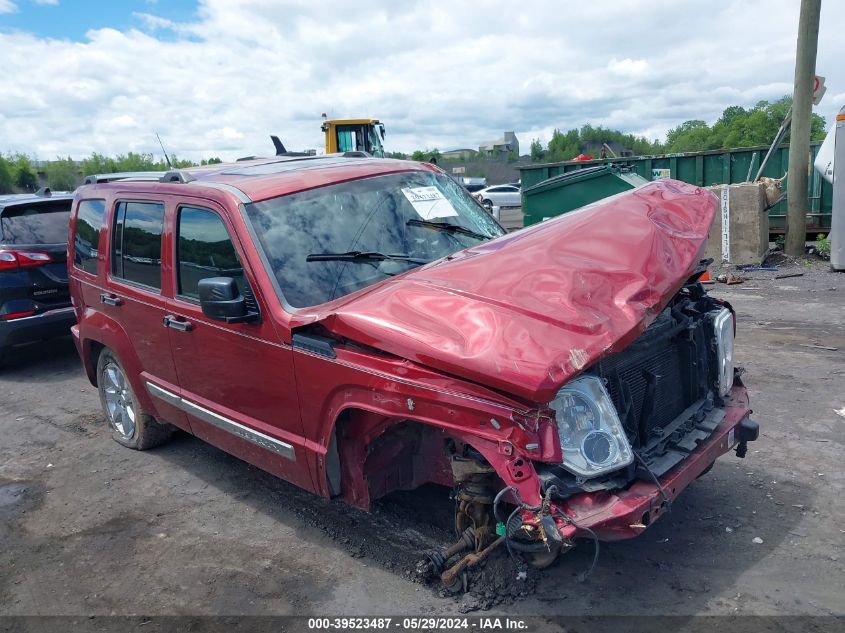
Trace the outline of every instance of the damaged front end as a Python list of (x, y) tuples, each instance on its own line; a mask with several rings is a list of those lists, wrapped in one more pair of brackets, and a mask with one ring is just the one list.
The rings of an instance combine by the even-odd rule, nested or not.
[[(716, 207), (716, 197), (702, 188), (663, 179), (543, 223), (469, 247), (339, 299), (293, 314), (291, 325), (295, 337), (308, 333), (330, 337), (343, 379), (329, 400), (309, 381), (310, 400), (325, 404), (313, 417), (332, 425), (338, 410), (364, 410), (341, 435), (340, 461), (348, 471), (340, 477), (345, 498), (362, 506), (394, 489), (408, 489), (427, 481), (454, 486), (457, 543), (422, 560), (419, 572), (440, 574), (447, 586), (459, 587), (461, 574), (501, 545), (538, 567), (546, 566), (578, 539), (611, 540), (634, 537), (670, 508), (673, 499), (722, 454), (734, 448), (741, 457), (757, 432), (733, 356), (734, 315), (730, 305), (708, 296), (697, 279), (704, 269), (701, 259)], [(318, 378), (324, 362), (302, 357), (296, 370)], [(387, 429), (410, 423), (419, 451)], [(333, 431), (319, 433), (321, 444)]]
[(472, 552), (442, 574), (445, 585), (460, 589), (459, 571), (478, 562), (488, 547), (502, 544), (534, 567), (546, 567), (582, 537), (597, 542), (635, 537), (671, 508), (671, 504), (684, 488), (711, 468), (717, 457), (733, 449), (740, 458), (746, 455), (747, 442), (757, 439), (758, 425), (751, 419), (747, 394), (733, 359), (734, 316), (730, 305), (709, 297), (693, 278), (634, 342), (622, 351), (603, 358), (563, 386), (548, 406), (547, 415), (555, 420), (556, 434), (544, 440), (556, 442), (554, 458), (522, 460), (516, 472), (513, 459), (496, 454), (489, 462), (477, 451), (451, 456), (457, 489), (458, 515), (470, 517), (457, 523), (462, 539), (455, 547), (429, 555), (426, 569), (442, 573), (450, 557), (467, 549)]
[[(586, 535), (599, 540), (615, 540), (634, 537), (670, 508), (672, 502), (689, 483), (709, 470), (718, 456), (734, 448), (738, 457), (746, 455), (747, 442), (757, 439), (758, 426), (750, 417), (747, 394), (733, 361), (734, 315), (729, 305), (709, 297), (698, 283), (688, 284), (635, 342), (621, 352), (608, 356), (562, 388), (551, 405), (557, 422), (563, 458), (560, 464), (535, 464), (542, 494), (564, 540)], [(522, 505), (521, 517), (525, 525), (541, 525), (546, 516)]]

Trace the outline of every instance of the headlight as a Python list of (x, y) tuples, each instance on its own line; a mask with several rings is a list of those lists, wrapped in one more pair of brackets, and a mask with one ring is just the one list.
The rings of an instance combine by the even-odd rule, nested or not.
[(732, 313), (726, 307), (715, 312), (713, 323), (716, 350), (717, 372), (718, 381), (717, 383), (719, 394), (724, 397), (729, 393), (733, 385), (734, 369), (734, 322)]
[(576, 475), (584, 477), (593, 477), (626, 466), (632, 462), (633, 455), (615, 408), (601, 380), (594, 376), (582, 376), (572, 381), (562, 388), (550, 405), (555, 411), (563, 457), (563, 467)]

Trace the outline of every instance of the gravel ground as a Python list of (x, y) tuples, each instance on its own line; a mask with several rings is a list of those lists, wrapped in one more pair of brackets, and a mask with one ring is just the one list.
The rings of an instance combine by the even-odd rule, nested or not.
[[(124, 449), (109, 439), (95, 390), (87, 382), (69, 339), (27, 347), (0, 376), (0, 615), (213, 614), (450, 614), (489, 609), (492, 614), (845, 614), (845, 480), (842, 462), (845, 422), (845, 275), (829, 272), (825, 263), (781, 263), (778, 273), (748, 272), (744, 284), (711, 286), (713, 293), (731, 301), (739, 314), (737, 353), (762, 433), (744, 461), (728, 455), (684, 493), (670, 512), (636, 540), (602, 545), (598, 568), (584, 584), (575, 579), (592, 561), (593, 546), (586, 542), (543, 572), (530, 571), (526, 580), (517, 580), (517, 569), (502, 553), (471, 578), (469, 593), (454, 597), (415, 579), (410, 571), (421, 552), (450, 538), (451, 505), (445, 490), (433, 487), (388, 498), (371, 515), (311, 496), (193, 438), (180, 434), (170, 445), (143, 453)], [(774, 275), (800, 271), (804, 276), (775, 281)]]

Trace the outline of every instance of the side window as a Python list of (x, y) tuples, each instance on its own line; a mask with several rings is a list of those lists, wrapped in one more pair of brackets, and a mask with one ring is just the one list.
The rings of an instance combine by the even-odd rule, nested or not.
[(337, 131), (338, 151), (341, 152), (352, 151), (356, 149), (356, 138), (353, 130), (349, 129), (340, 129)]
[(103, 227), (105, 207), (105, 200), (81, 200), (78, 207), (75, 229), (74, 250), (74, 266), (83, 271), (93, 274), (97, 274), (97, 261), (100, 232)]
[(113, 242), (113, 274), (117, 277), (156, 289), (161, 289), (161, 240), (164, 212), (164, 204), (155, 202), (122, 202), (118, 204), (115, 216), (115, 226)]
[(221, 218), (215, 213), (205, 209), (189, 207), (183, 207), (179, 209), (178, 224), (177, 260), (178, 264), (178, 294), (183, 297), (195, 300), (199, 299), (198, 284), (201, 279), (213, 277), (231, 277), (235, 279), (242, 294), (245, 286), (244, 272), (231, 239)]

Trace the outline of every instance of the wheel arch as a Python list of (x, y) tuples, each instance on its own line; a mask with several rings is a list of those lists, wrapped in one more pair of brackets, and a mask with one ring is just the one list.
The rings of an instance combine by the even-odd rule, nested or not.
[(93, 386), (98, 387), (97, 372), (97, 365), (99, 357), (103, 349), (108, 348), (113, 352), (120, 362), (135, 395), (145, 410), (155, 415), (156, 409), (155, 404), (144, 387), (140, 374), (143, 368), (126, 331), (118, 322), (98, 312), (93, 312), (87, 316), (84, 325), (80, 327), (80, 343), (82, 352), (81, 356), (87, 377)]
[(473, 449), (495, 467), (496, 444), (476, 435), (408, 416), (390, 416), (374, 410), (353, 406), (340, 411), (332, 426), (324, 457), (318, 460), (318, 485), (326, 496), (338, 496), (348, 503), (368, 511), (375, 500), (397, 490), (412, 490), (429, 482), (453, 488), (456, 482), (451, 463), (451, 456), (463, 453), (466, 446)]
[[(463, 393), (457, 388), (436, 387), (402, 377), (376, 375), (365, 383), (344, 380), (327, 390), (316, 390), (301, 402), (308, 443), (315, 456), (313, 474), (315, 488), (326, 497), (341, 496), (346, 502), (367, 509), (373, 499), (392, 489), (410, 489), (427, 481), (451, 485), (453, 479), (450, 462), (445, 450), (447, 440), (452, 440), (460, 450), (465, 445), (474, 449), (493, 467), (504, 484), (516, 486), (525, 500), (538, 498), (538, 483), (531, 459), (539, 456), (537, 434), (526, 427), (532, 420), (521, 417), (522, 413), (511, 404)], [(372, 477), (368, 478), (368, 466), (380, 459), (385, 466), (394, 467), (386, 458), (389, 452), (373, 457), (374, 448), (369, 446), (392, 429), (392, 433), (409, 433), (417, 449), (410, 454), (398, 447), (391, 448), (394, 459), (418, 460), (420, 469), (414, 472), (397, 473), (392, 483), (375, 487), (371, 495)], [(529, 455), (524, 447), (532, 442), (538, 455)], [(335, 482), (331, 481), (329, 467), (334, 467)], [(514, 467), (518, 460), (526, 462)], [(407, 430), (394, 429), (403, 425)]]

